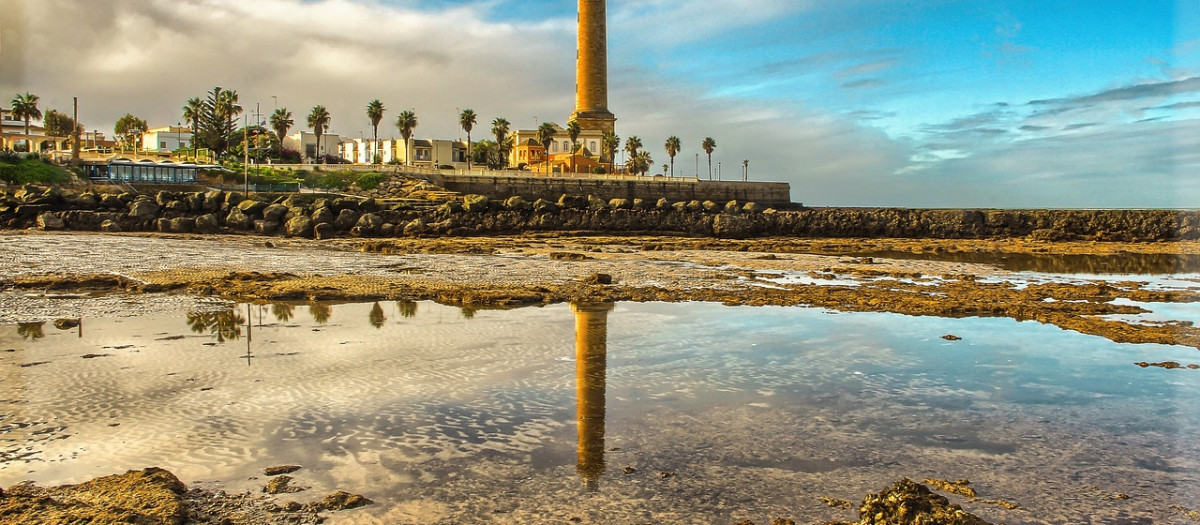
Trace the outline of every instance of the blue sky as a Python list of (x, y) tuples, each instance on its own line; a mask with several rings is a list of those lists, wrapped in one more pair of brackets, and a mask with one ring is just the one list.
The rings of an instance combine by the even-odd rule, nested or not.
[[(714, 163), (732, 166), (750, 158), (752, 178), (791, 182), (794, 199), (811, 205), (973, 207), (1199, 207), (1200, 199), (1200, 2), (1166, 1), (845, 0), (610, 0), (610, 102), (621, 136), (639, 135), (660, 164), (668, 159), (659, 146), (672, 133), (685, 141), (676, 169), (695, 173), (699, 140), (711, 135), (719, 141)], [(574, 0), (259, 0), (245, 5), (234, 0), (44, 0), (0, 16), (0, 70), (21, 73), (0, 76), (1, 92), (33, 91), (52, 104), (77, 93), (106, 102), (84, 114), (103, 129), (127, 110), (161, 123), (175, 120), (181, 103), (217, 84), (240, 90), (243, 102), (282, 103), (298, 114), (319, 103), (331, 108), (336, 133), (355, 137), (366, 128), (361, 105), (378, 97), (390, 108), (412, 108), (423, 118), (417, 134), (451, 138), (461, 135), (452, 118), (460, 107), (471, 107), (483, 117), (502, 116), (525, 128), (542, 119), (563, 122), (573, 108)], [(72, 44), (36, 57), (31, 49), (46, 50), (56, 38)], [(91, 67), (69, 54), (94, 49)]]

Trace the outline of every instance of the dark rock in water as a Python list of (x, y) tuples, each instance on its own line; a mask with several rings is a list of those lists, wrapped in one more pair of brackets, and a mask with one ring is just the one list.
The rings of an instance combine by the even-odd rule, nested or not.
[(305, 490), (305, 488), (291, 485), (293, 478), (286, 475), (282, 475), (273, 478), (263, 487), (262, 491), (271, 494), (293, 493)]
[(613, 279), (611, 275), (600, 273), (595, 273), (586, 278), (584, 282), (588, 284), (603, 285), (609, 285), (613, 283)]
[(569, 261), (581, 261), (593, 259), (592, 257), (580, 253), (570, 252), (552, 252), (548, 255), (551, 260)]
[(946, 334), (948, 335), (943, 335), (941, 338), (948, 341), (958, 341), (962, 339), (961, 337), (951, 334)]
[(319, 505), (326, 510), (334, 511), (351, 509), (373, 504), (373, 501), (363, 496), (342, 491), (337, 491), (326, 496)]
[(0, 522), (16, 524), (57, 524), (78, 523), (101, 524), (134, 523), (152, 525), (178, 525), (187, 522), (188, 511), (183, 497), (187, 489), (172, 473), (159, 468), (150, 468), (140, 471), (129, 471), (125, 474), (101, 477), (81, 484), (45, 489), (30, 485), (12, 486), (0, 499)]
[(721, 214), (713, 217), (713, 233), (717, 238), (732, 239), (743, 239), (751, 236), (753, 232), (754, 224), (750, 218), (741, 215)]
[(77, 327), (81, 324), (81, 320), (77, 318), (62, 318), (54, 321), (54, 325), (57, 329), (62, 330), (67, 330), (72, 329)]
[(931, 492), (928, 487), (905, 478), (877, 494), (870, 494), (864, 499), (860, 508), (860, 525), (908, 525), (912, 524), (933, 525), (989, 525), (987, 522), (963, 510), (957, 504), (950, 504), (945, 497)]
[(37, 215), (37, 228), (44, 230), (61, 230), (65, 228), (65, 224), (63, 220), (53, 213), (48, 212)]
[(334, 225), (327, 222), (323, 222), (315, 225), (313, 229), (314, 231), (314, 237), (319, 240), (328, 239), (336, 236), (336, 232), (337, 230)]
[(301, 469), (302, 467), (298, 465), (282, 465), (278, 466), (268, 467), (263, 470), (264, 474), (268, 476), (274, 476), (284, 474), (289, 474)]

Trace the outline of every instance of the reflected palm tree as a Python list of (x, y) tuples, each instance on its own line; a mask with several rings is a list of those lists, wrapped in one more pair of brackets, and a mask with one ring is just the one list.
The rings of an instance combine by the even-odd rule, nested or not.
[(592, 304), (572, 303), (572, 310), (575, 314), (575, 328), (578, 446), (577, 472), (582, 477), (589, 492), (598, 491), (600, 478), (605, 469), (606, 366), (607, 362), (607, 315), (614, 307), (612, 303)]
[(216, 335), (218, 342), (240, 339), (242, 334), (241, 325), (246, 323), (246, 319), (237, 311), (231, 309), (226, 311), (201, 313), (187, 313), (187, 322), (192, 331), (199, 334), (211, 333)]
[(17, 328), (17, 332), (23, 339), (27, 339), (33, 341), (45, 337), (44, 330), (44, 326), (45, 322), (30, 322), (28, 323), (18, 323)]
[(327, 323), (331, 316), (332, 308), (328, 304), (320, 303), (310, 303), (308, 307), (310, 314), (317, 323), (323, 325)]
[(294, 306), (289, 304), (279, 303), (271, 305), (272, 312), (278, 321), (285, 322), (291, 320), (294, 315)]
[(377, 301), (373, 306), (369, 314), (369, 321), (371, 325), (378, 329), (382, 327), (386, 320), (383, 310), (380, 304)]
[(402, 317), (407, 318), (412, 318), (416, 316), (418, 307), (418, 303), (414, 301), (397, 301), (397, 306)]
[(463, 319), (469, 320), (474, 318), (477, 310), (475, 308), (467, 306), (461, 306), (460, 309), (460, 314)]

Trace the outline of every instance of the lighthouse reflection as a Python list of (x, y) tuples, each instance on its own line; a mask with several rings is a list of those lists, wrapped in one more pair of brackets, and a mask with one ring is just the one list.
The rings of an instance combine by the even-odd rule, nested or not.
[(577, 472), (582, 477), (589, 493), (599, 490), (599, 479), (605, 468), (605, 401), (606, 385), (607, 315), (614, 307), (613, 303), (595, 304), (572, 303), (572, 310), (575, 314), (578, 448)]

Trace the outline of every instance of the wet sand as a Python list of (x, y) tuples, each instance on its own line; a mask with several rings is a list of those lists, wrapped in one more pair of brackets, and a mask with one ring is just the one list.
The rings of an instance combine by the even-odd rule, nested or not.
[(1052, 260), (1073, 256), (1169, 257), (1200, 254), (1199, 242), (1157, 243), (1042, 242), (1022, 240), (790, 239), (721, 240), (689, 238), (549, 235), (381, 240), (312, 240), (234, 236), (7, 232), (0, 234), (0, 322), (25, 322), (63, 318), (131, 315), (168, 307), (201, 310), (227, 300), (312, 302), (317, 301), (427, 300), (475, 308), (500, 308), (574, 301), (700, 301), (739, 305), (810, 305), (845, 311), (870, 311), (951, 317), (1005, 317), (1043, 322), (1120, 342), (1178, 344), (1200, 348), (1200, 330), (1185, 321), (1129, 322), (1113, 318), (1147, 313), (1135, 303), (1200, 302), (1200, 280), (1184, 278), (1165, 288), (1143, 280), (1084, 276), (1073, 279), (1007, 270), (977, 261), (1021, 256)]

